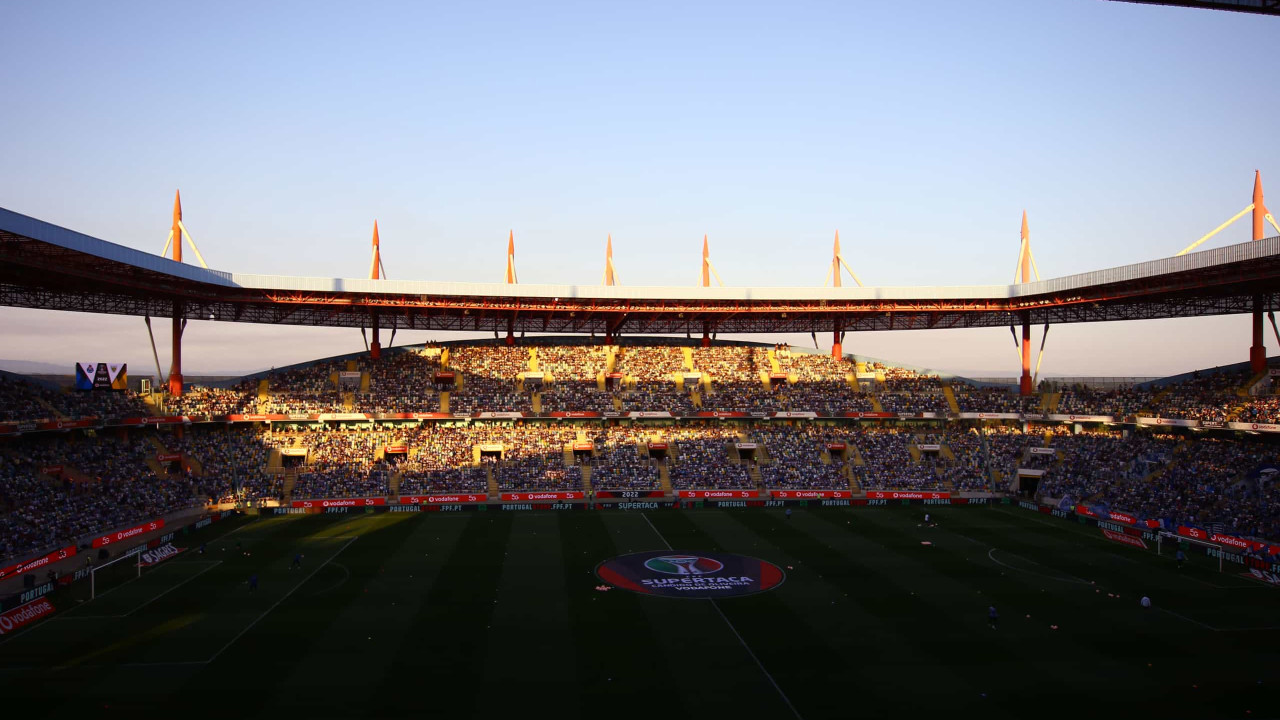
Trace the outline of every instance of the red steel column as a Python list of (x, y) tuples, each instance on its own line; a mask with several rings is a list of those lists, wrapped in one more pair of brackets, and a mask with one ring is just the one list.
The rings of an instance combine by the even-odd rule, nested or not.
[(376, 360), (380, 359), (381, 355), (379, 317), (376, 311), (371, 313), (372, 335), (370, 346), (370, 355), (371, 359)]
[(711, 343), (711, 340), (709, 332), (709, 323), (704, 322), (703, 327), (704, 331), (701, 340), (701, 347), (709, 347)]
[(183, 302), (175, 301), (173, 306), (172, 327), (172, 355), (171, 368), (168, 380), (169, 395), (178, 396), (183, 395), (183, 379), (181, 365), (181, 344), (183, 328)]
[(1031, 339), (1030, 311), (1022, 311), (1021, 371), (1020, 386), (1020, 394), (1024, 396), (1032, 395), (1034, 391), (1030, 369), (1031, 363), (1030, 343)]
[(833, 321), (833, 334), (832, 357), (838, 360), (842, 358), (843, 354), (841, 338), (842, 329), (839, 318)]

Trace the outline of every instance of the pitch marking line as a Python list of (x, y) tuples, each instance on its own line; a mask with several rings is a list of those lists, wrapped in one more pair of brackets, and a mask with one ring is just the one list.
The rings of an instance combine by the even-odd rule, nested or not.
[[(78, 613), (51, 618), (49, 622), (61, 620), (96, 619), (118, 619), (127, 617), (207, 572), (223, 562), (219, 559), (209, 561), (189, 561), (181, 564), (193, 565), (198, 564), (207, 564), (208, 566), (194, 574), (139, 605), (127, 613), (110, 615), (98, 615)], [(71, 613), (84, 606), (84, 604), (67, 612)], [(104, 592), (99, 598), (106, 594)]]
[[(799, 720), (804, 720), (789, 698), (766, 668), (719, 606), (715, 600), (709, 598), (708, 601), (724, 621), (734, 635), (761, 672), (765, 676), (795, 717)], [(669, 550), (673, 549), (671, 545), (651, 521), (643, 511), (641, 515), (652, 530)]]
[[(236, 642), (245, 634), (287, 599), (315, 575), (320, 570), (326, 566), (359, 537), (359, 535), (351, 538), (331, 556), (318, 566), (301, 581), (290, 590), (270, 607), (251, 622), (204, 663), (208, 664), (214, 662), (218, 657)], [(336, 537), (332, 539), (340, 539)]]
[[(995, 558), (993, 554), (998, 548), (991, 548), (987, 554), (988, 558), (996, 564), (1018, 572), (1026, 573), (1040, 577), (1060, 582), (1067, 582), (1085, 585), (1090, 585), (1089, 582), (1068, 573), (1062, 572), (1066, 577), (1057, 577), (1047, 574), (1016, 567), (1005, 563)], [(1043, 564), (1008, 551), (1001, 551), (1042, 567), (1050, 567)]]
[(1162, 607), (1157, 607), (1157, 609), (1167, 614), (1187, 622), (1192, 623), (1201, 627), (1216, 632), (1221, 630), (1216, 627), (1188, 617)]
[[(197, 578), (221, 564), (223, 561), (219, 560), (215, 560), (205, 568), (143, 603), (132, 610), (117, 617), (127, 617), (140, 610), (193, 580)], [(192, 561), (186, 564), (194, 564)]]

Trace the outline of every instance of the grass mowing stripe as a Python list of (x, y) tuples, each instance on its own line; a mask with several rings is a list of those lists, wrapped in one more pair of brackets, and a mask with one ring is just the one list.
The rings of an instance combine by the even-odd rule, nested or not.
[[(79, 666), (44, 678), (48, 671), (34, 674), (31, 683), (22, 685), (22, 692), (35, 693), (29, 698), (56, 714), (87, 711), (107, 705), (123, 708), (138, 698), (135, 666), (147, 666), (150, 672), (161, 672), (167, 681), (147, 686), (155, 701), (168, 702), (187, 678), (200, 671), (200, 665), (179, 663), (203, 662), (247, 621), (228, 606), (228, 599), (244, 596), (243, 579), (253, 569), (285, 552), (279, 548), (280, 540), (297, 539), (334, 524), (332, 518), (295, 518), (286, 523), (252, 522), (235, 538), (249, 555), (235, 553), (230, 540), (219, 541), (210, 548), (224, 562), (192, 581), (156, 600), (146, 611), (124, 618), (96, 623), (68, 623), (70, 635), (54, 642), (42, 642), (40, 649), (50, 656), (72, 657), (103, 646), (114, 649), (103, 660), (109, 665)], [(192, 607), (207, 609), (194, 622), (161, 635), (148, 635), (148, 631), (164, 619), (188, 615)], [(152, 596), (134, 593), (142, 587), (136, 585), (112, 599), (129, 609)], [(76, 687), (76, 693), (61, 693), (49, 698), (38, 689), (52, 682)], [(124, 643), (120, 640), (142, 637), (140, 642)], [(54, 660), (46, 665), (55, 666), (63, 660)], [(271, 594), (259, 599), (269, 601)]]
[[(839, 710), (837, 699), (818, 693), (799, 694), (794, 701), (784, 688), (792, 688), (794, 692), (811, 684), (848, 683), (850, 677), (845, 671), (846, 663), (837, 649), (827, 642), (829, 634), (813, 626), (808, 611), (814, 611), (814, 603), (822, 603), (824, 609), (832, 589), (792, 584), (790, 577), (778, 590), (748, 597), (711, 601), (712, 606), (758, 670), (768, 681), (792, 715), (800, 718), (804, 713), (823, 717)], [(758, 546), (760, 537), (743, 526), (722, 524), (714, 534), (702, 522), (713, 517), (712, 513), (691, 511), (661, 515), (654, 530), (668, 540), (673, 539), (680, 546), (720, 548), (784, 565), (784, 561), (769, 552), (762, 558)], [(810, 606), (802, 609), (793, 607), (791, 602), (811, 591)], [(797, 673), (797, 654), (802, 654), (807, 672)]]
[[(1076, 600), (1062, 614), (1087, 631), (1097, 657), (1122, 668), (1118, 671), (1079, 673), (1068, 667), (1061, 675), (1065, 682), (1092, 683), (1097, 691), (1153, 699), (1144, 705), (1144, 712), (1163, 708), (1177, 716), (1213, 717), (1221, 712), (1221, 699), (1214, 696), (1229, 690), (1242, 702), (1254, 703), (1265, 688), (1242, 680), (1239, 667), (1232, 662), (1206, 663), (1205, 658), (1237, 658), (1250, 639), (1225, 639), (1226, 633), (1208, 632), (1194, 620), (1140, 609), (1136, 604), (1142, 589), (1158, 584), (1161, 578), (1177, 572), (1160, 563), (1127, 563), (1122, 568), (1106, 561), (1107, 552), (1065, 523), (1062, 534), (1025, 533), (1023, 519), (1000, 512), (1003, 533), (989, 516), (966, 514), (962, 511), (945, 514), (943, 522), (947, 527), (959, 526), (968, 535), (1007, 545), (1022, 540), (1019, 552), (1038, 561), (1082, 573), (1092, 571), (1098, 578), (1097, 592), (1066, 585), (1049, 594)], [(1186, 585), (1198, 595), (1197, 606), (1212, 607), (1216, 604), (1209, 589)], [(1250, 649), (1260, 653), (1275, 645), (1263, 640)], [(1249, 595), (1219, 591), (1217, 597), (1243, 599)], [(1119, 592), (1120, 599), (1106, 599), (1107, 590)], [(1098, 658), (1088, 662), (1096, 666)]]
[[(650, 641), (663, 649), (677, 682), (670, 688), (663, 702), (680, 703), (686, 716), (754, 716), (777, 717), (792, 714), (778, 692), (763, 681), (759, 668), (744, 651), (740, 640), (727, 629), (724, 621), (710, 604), (704, 601), (639, 595), (620, 590), (605, 593), (608, 600), (630, 596), (639, 600), (639, 605), (653, 630)], [(646, 519), (635, 513), (604, 513), (620, 553), (667, 550), (667, 545)], [(742, 598), (735, 601), (749, 601), (755, 598)]]
[[(1061, 655), (1093, 655), (1097, 649), (1089, 634), (1053, 632), (1051, 625), (1063, 625), (1077, 613), (1079, 602), (1097, 603), (1092, 587), (1073, 578), (1051, 576), (1051, 569), (1036, 567), (1034, 573), (1027, 573), (989, 561), (988, 553), (993, 546), (949, 531), (957, 524), (949, 520), (939, 522), (937, 527), (921, 527), (911, 512), (891, 511), (865, 516), (860, 523), (835, 525), (837, 529), (859, 533), (892, 550), (902, 552), (904, 566), (924, 565), (939, 576), (955, 583), (956, 595), (968, 612), (957, 621), (979, 627), (984, 624), (987, 604), (994, 604), (1004, 616), (999, 644), (991, 646), (988, 654), (976, 653), (973, 661), (995, 661), (1010, 652), (1017, 652), (1025, 662), (1036, 662), (1037, 656), (1027, 651), (1037, 644), (1052, 648)], [(1090, 626), (1091, 632), (1106, 632), (1108, 621), (1120, 627), (1133, 619), (1127, 614), (1122, 617), (1095, 616)], [(943, 588), (936, 586), (920, 591), (930, 597), (945, 597)], [(1007, 547), (1014, 541), (1010, 536), (994, 542)], [(1070, 579), (1072, 586), (1064, 588), (1058, 579)], [(928, 537), (932, 546), (921, 546), (922, 539)], [(1119, 609), (1113, 606), (1102, 609), (1113, 614)], [(1017, 635), (1027, 642), (1009, 643)], [(1094, 667), (1105, 667), (1105, 661), (1097, 660)], [(938, 513), (933, 513), (934, 520), (940, 520)]]
[(631, 547), (618, 547), (625, 541), (613, 527), (617, 519), (604, 512), (562, 512), (557, 517), (561, 541), (560, 556), (563, 567), (563, 592), (570, 621), (569, 631), (575, 651), (572, 664), (577, 683), (575, 703), (578, 708), (598, 708), (608, 715), (619, 709), (619, 699), (642, 698), (653, 693), (656, 688), (664, 690), (663, 713), (680, 714), (672, 711), (683, 698), (683, 678), (674, 672), (664, 651), (666, 634), (645, 609), (642, 596), (622, 591), (599, 592), (594, 589), (602, 582), (593, 574), (596, 564), (611, 555), (615, 547), (623, 553)]
[[(499, 687), (518, 688), (534, 686), (539, 694), (556, 698), (556, 712), (569, 716), (580, 714), (575, 663), (576, 655), (567, 607), (567, 598), (559, 519), (553, 513), (518, 513), (513, 516), (512, 537), (519, 539), (509, 544), (498, 581), (488, 636), (483, 678)], [(519, 692), (484, 693), (478, 699), (476, 714), (485, 717), (502, 717), (528, 709), (528, 696)], [(585, 585), (578, 592), (587, 592)]]
[[(803, 718), (795, 706), (773, 676), (764, 665), (742, 636), (729, 618), (720, 607), (715, 599), (708, 598), (708, 601), (728, 627), (734, 636), (764, 677), (767, 679), (787, 707), (796, 718)], [(659, 538), (666, 546), (669, 551), (673, 548), (643, 512), (642, 516)]]
[(212, 560), (208, 566), (193, 575), (137, 606), (123, 615), (125, 617), (132, 615), (192, 581), (221, 564), (221, 560)]
[[(145, 631), (153, 622), (152, 618), (181, 613), (190, 606), (203, 600), (203, 588), (229, 581), (228, 576), (246, 560), (231, 553), (214, 552), (211, 556), (225, 559), (223, 564), (202, 575), (198, 582), (191, 583), (157, 601), (147, 613), (113, 621), (69, 623), (55, 624), (29, 641), (18, 635), (12, 642), (0, 647), (0, 663), (9, 664), (16, 660), (25, 665), (34, 662), (51, 667), (62, 664), (65, 658), (84, 654), (95, 648), (114, 644), (125, 637)], [(143, 584), (131, 584), (127, 592), (115, 594), (100, 601), (87, 602), (80, 606), (92, 614), (111, 615), (125, 614), (158, 591), (148, 585), (145, 572)], [(274, 537), (306, 532), (296, 522), (292, 525), (259, 528)], [(203, 652), (193, 647), (187, 657), (161, 659), (205, 660), (216, 645)], [(82, 678), (85, 687), (98, 683), (102, 674), (98, 673)], [(156, 571), (167, 572), (162, 564)], [(68, 613), (73, 615), (78, 608), (72, 608)], [(120, 662), (138, 659), (125, 657)], [(172, 608), (176, 600), (180, 607)]]
[[(300, 588), (291, 600), (232, 650), (247, 663), (262, 661), (247, 659), (252, 656), (271, 656), (271, 674), (255, 682), (260, 692), (277, 706), (291, 708), (297, 715), (311, 717), (330, 715), (358, 716), (375, 711), (363, 694), (335, 690), (331, 672), (341, 667), (342, 687), (356, 688), (371, 687), (396, 671), (389, 664), (399, 638), (399, 622), (412, 616), (414, 610), (398, 614), (400, 600), (409, 603), (417, 593), (406, 599), (399, 597), (403, 584), (388, 582), (389, 565), (399, 553), (410, 554), (406, 547), (425, 525), (419, 517), (406, 514), (367, 515), (346, 530), (361, 536), (338, 558), (345, 567), (345, 573), (330, 563)], [(212, 670), (235, 664), (221, 661)]]
[[(1037, 513), (1019, 509), (998, 508), (998, 514), (1018, 523), (1025, 523), (1029, 532), (1045, 538), (1066, 533), (1097, 542), (1103, 556), (1124, 563), (1164, 564), (1174, 567), (1173, 550), (1167, 541), (1163, 555), (1152, 556), (1153, 550), (1140, 550), (1106, 539), (1098, 527), (1057, 518), (1047, 519)], [(1183, 570), (1176, 574), (1176, 586), (1188, 581), (1208, 585), (1216, 590), (1227, 589), (1275, 589), (1269, 586), (1238, 577), (1236, 571), (1243, 571), (1243, 567), (1228, 563), (1224, 565), (1224, 571), (1219, 572), (1216, 560), (1192, 554)], [(1172, 590), (1179, 589), (1173, 585)]]
[[(1119, 595), (1121, 600), (1130, 599), (1135, 602), (1142, 595), (1154, 596), (1180, 612), (1188, 604), (1198, 607), (1220, 607), (1224, 601), (1237, 608), (1249, 606), (1248, 597), (1228, 599), (1218, 590), (1183, 582), (1167, 567), (1161, 567), (1154, 556), (1147, 555), (1147, 563), (1114, 562), (1111, 548), (1100, 548), (1086, 541), (1086, 536), (1071, 532), (1064, 532), (1054, 537), (1038, 530), (1033, 532), (1019, 532), (1018, 554), (1041, 566), (1094, 583), (1101, 594), (1112, 592)], [(957, 524), (969, 535), (998, 545), (992, 535), (993, 531), (987, 523), (970, 526), (966, 524), (970, 520), (957, 513), (947, 524)]]
[[(956, 633), (926, 639), (936, 654), (965, 657), (969, 662), (954, 669), (991, 694), (992, 703), (1015, 715), (1018, 707), (1035, 701), (1043, 675), (1028, 669), (1053, 667), (1053, 678), (1066, 684), (1096, 683), (1099, 676), (1140, 695), (1151, 686), (1155, 676), (1137, 663), (1113, 658), (1106, 643), (1096, 641), (1124, 628), (1081, 618), (1078, 603), (1090, 589), (1082, 586), (1055, 587), (1049, 582), (1005, 572), (987, 562), (983, 553), (976, 564), (974, 558), (982, 549), (971, 541), (948, 537), (943, 528), (918, 528), (914, 512), (894, 509), (861, 517), (850, 525), (835, 519), (833, 526), (848, 533), (858, 533), (884, 545), (889, 550), (915, 551), (914, 562), (904, 564), (904, 568), (922, 563), (933, 573), (970, 588), (961, 595), (949, 594), (945, 584), (917, 587), (917, 594), (935, 602), (935, 616), (956, 626), (974, 628), (968, 634), (987, 638), (977, 644)], [(994, 602), (1004, 616), (996, 633), (982, 627), (986, 603)], [(995, 686), (989, 682), (992, 675), (1005, 677), (1006, 682)], [(932, 538), (933, 546), (920, 546), (920, 537)], [(1067, 631), (1061, 633), (1048, 626), (1059, 622)], [(1013, 540), (1007, 536), (996, 544), (1009, 545)], [(976, 588), (984, 593), (972, 600)], [(944, 520), (944, 528), (954, 524)]]
[(209, 658), (208, 662), (213, 663), (228, 649), (262, 620), (268, 616), (272, 611), (286, 600), (321, 569), (345, 550), (352, 543), (356, 541), (359, 537), (352, 537), (320, 565), (313, 570), (299, 583), (293, 587), (247, 626), (233, 637), (229, 642), (217, 651)]
[[(508, 544), (514, 541), (511, 535), (513, 517), (510, 513), (489, 512), (468, 514), (462, 532), (448, 546), (436, 549), (448, 553), (448, 557), (415, 616), (396, 629), (399, 643), (389, 664), (397, 670), (387, 675), (379, 686), (361, 689), (361, 694), (374, 691), (379, 697), (379, 709), (387, 715), (420, 713), (423, 707), (421, 696), (429, 688), (420, 684), (424, 678), (430, 681), (432, 707), (464, 716), (474, 715), (476, 695), (493, 690), (483, 673), (495, 597)], [(440, 522), (439, 518), (423, 514), (421, 522)]]
[[(847, 678), (858, 677), (859, 708), (889, 715), (901, 700), (902, 683), (922, 666), (945, 666), (956, 635), (968, 644), (969, 652), (981, 652), (992, 639), (982, 636), (980, 642), (948, 613), (918, 592), (914, 597), (900, 581), (901, 574), (888, 573), (863, 561), (875, 555), (875, 549), (862, 545), (840, 544), (813, 531), (826, 528), (815, 524), (810, 512), (800, 511), (789, 520), (777, 512), (740, 513), (725, 517), (750, 529), (788, 554), (809, 559), (793, 573), (795, 581), (831, 585), (845, 598), (847, 619), (829, 621), (834, 628), (847, 624), (866, 636), (861, 657), (846, 651), (843, 672)], [(957, 704), (977, 695), (975, 681), (964, 668), (951, 668), (949, 673), (932, 674), (929, 681), (911, 689), (919, 697), (952, 698)], [(815, 669), (800, 657), (793, 656), (784, 666), (800, 674)], [(925, 572), (913, 573), (913, 580), (928, 582)], [(848, 511), (834, 511), (847, 517)], [(804, 590), (817, 594), (810, 586)]]
[[(1267, 620), (1274, 614), (1273, 607), (1258, 595), (1181, 582), (1180, 571), (1155, 555), (1133, 552), (1139, 562), (1119, 564), (1107, 561), (1111, 554), (1098, 551), (1099, 545), (1091, 540), (1092, 535), (1075, 532), (1071, 523), (1063, 523), (1064, 531), (1054, 545), (1051, 535), (1020, 533), (1026, 518), (1000, 513), (1011, 529), (1028, 542), (1023, 552), (1060, 566), (1083, 567), (1096, 575), (1098, 592), (1080, 605), (1091, 609), (1091, 623), (1117, 636), (1133, 635), (1133, 642), (1117, 643), (1109, 648), (1108, 655), (1146, 662), (1155, 659), (1186, 657), (1189, 663), (1195, 660), (1187, 652), (1187, 647), (1198, 647), (1202, 656), (1207, 652), (1229, 657), (1249, 648), (1262, 653), (1274, 645), (1275, 634), (1267, 631), (1242, 633), (1238, 638), (1210, 637), (1204, 632), (1218, 629), (1217, 625), (1196, 618), (1211, 609), (1214, 622), (1235, 627), (1257, 619)], [(1157, 612), (1142, 612), (1136, 609), (1137, 599), (1144, 594), (1152, 596)], [(988, 522), (965, 531), (980, 536), (990, 531)], [(948, 526), (972, 521), (968, 516), (960, 514), (947, 522)], [(1179, 611), (1187, 604), (1200, 610), (1193, 615)], [(1107, 598), (1106, 594), (1115, 591), (1117, 598)]]

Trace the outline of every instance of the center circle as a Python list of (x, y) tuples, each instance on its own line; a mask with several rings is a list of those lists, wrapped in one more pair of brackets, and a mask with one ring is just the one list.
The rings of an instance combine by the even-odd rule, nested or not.
[(750, 595), (776, 588), (785, 580), (785, 573), (777, 565), (757, 558), (729, 553), (700, 551), (690, 552), (663, 550), (620, 555), (597, 564), (595, 572), (601, 580), (616, 587), (645, 595), (693, 599), (712, 599)]

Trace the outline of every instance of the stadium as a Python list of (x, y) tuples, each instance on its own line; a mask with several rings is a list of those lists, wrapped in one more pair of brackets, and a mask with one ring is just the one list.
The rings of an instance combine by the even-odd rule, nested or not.
[[(505, 283), (388, 279), (376, 222), (368, 271), (359, 278), (247, 273), (206, 267), (175, 196), (168, 242), (158, 255), (0, 206), (0, 307), (144, 319), (155, 369), (79, 357), (63, 378), (0, 372), (0, 673), (11, 705), (49, 716), (221, 715), (322, 717), (667, 715), (768, 717), (1071, 716), (1101, 711), (1173, 717), (1279, 717), (1280, 617), (1280, 358), (1266, 356), (1267, 332), (1280, 344), (1280, 231), (1256, 171), (1247, 208), (1176, 255), (1041, 279), (1024, 211), (1012, 284), (863, 286), (835, 238), (824, 287), (734, 287), (721, 284), (704, 236), (697, 286), (621, 285), (609, 236), (599, 284), (531, 284), (518, 281), (514, 232), (506, 238)], [(1052, 327), (1228, 316), (1250, 319), (1232, 363), (1156, 378), (1055, 378), (1039, 373)], [(299, 328), (359, 328), (364, 349), (224, 379), (183, 372), (183, 334), (189, 321), (272, 326), (285, 344)], [(944, 343), (929, 368), (858, 353), (865, 334), (1009, 327), (1018, 353), (1018, 376), (1004, 379), (950, 373)], [(1275, 15), (1272, 3), (1176, 3)], [(1248, 242), (1208, 243), (1240, 220), (1252, 226)], [(397, 333), (450, 335), (447, 340), (395, 345)], [(795, 336), (829, 340), (830, 350), (793, 346)]]

